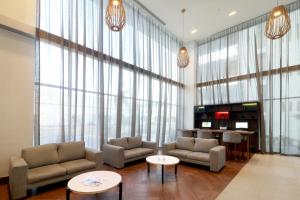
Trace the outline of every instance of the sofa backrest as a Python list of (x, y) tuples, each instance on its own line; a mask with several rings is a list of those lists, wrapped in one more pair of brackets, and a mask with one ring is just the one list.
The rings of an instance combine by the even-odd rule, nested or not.
[(64, 162), (74, 160), (81, 159), (85, 157), (85, 143), (82, 141), (78, 142), (76, 142), (62, 143), (58, 144), (58, 152), (59, 162)]
[(142, 137), (138, 136), (136, 137), (129, 137), (127, 138), (128, 144), (128, 149), (130, 149), (137, 148), (142, 146)]
[(114, 139), (110, 139), (109, 144), (125, 148), (125, 149), (129, 149), (129, 147), (128, 143), (127, 138), (116, 138)]
[(216, 139), (208, 139), (200, 138), (196, 138), (195, 141), (195, 145), (193, 151), (198, 152), (204, 152), (208, 153), (212, 147), (218, 146), (218, 140)]
[(177, 149), (188, 150), (193, 151), (195, 142), (195, 139), (190, 137), (179, 137), (176, 139), (176, 143), (175, 145)]
[(57, 149), (57, 144), (45, 144), (47, 145), (42, 145), (34, 147), (27, 148), (22, 150), (22, 157), (26, 162), (28, 165), (28, 167), (29, 169), (43, 166), (53, 164), (55, 164), (59, 162), (59, 159)]

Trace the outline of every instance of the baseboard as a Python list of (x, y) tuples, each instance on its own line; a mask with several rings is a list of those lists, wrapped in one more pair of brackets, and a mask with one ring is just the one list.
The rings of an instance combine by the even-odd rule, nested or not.
[(0, 185), (8, 184), (9, 178), (10, 177), (0, 177)]

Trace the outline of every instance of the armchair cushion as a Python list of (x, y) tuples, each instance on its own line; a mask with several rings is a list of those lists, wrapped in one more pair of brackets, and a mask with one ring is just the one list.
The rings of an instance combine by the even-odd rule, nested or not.
[(61, 162), (61, 166), (65, 168), (67, 173), (68, 174), (72, 174), (78, 172), (87, 170), (92, 169), (94, 169), (96, 167), (96, 163), (88, 160), (86, 159), (80, 159), (78, 160), (69, 161), (62, 163)]
[(42, 166), (44, 167), (39, 167), (31, 169), (28, 170), (27, 181), (30, 184), (34, 183), (48, 179), (54, 178), (66, 175), (66, 169), (59, 164), (51, 164), (53, 165)]
[(83, 159), (85, 156), (85, 143), (83, 142), (71, 142), (67, 143), (60, 143), (58, 146), (58, 150), (59, 160), (60, 162), (64, 162), (74, 160)]
[(174, 156), (177, 157), (186, 158), (187, 156), (191, 151), (187, 150), (177, 149), (173, 149), (175, 150), (170, 150), (168, 151), (168, 155)]
[(210, 157), (208, 153), (198, 152), (192, 152), (188, 154), (187, 157), (189, 159), (201, 161), (208, 162), (210, 162)]
[(134, 148), (136, 149), (125, 150), (124, 153), (124, 157), (126, 160), (129, 159), (145, 155), (149, 154), (154, 153), (154, 150), (153, 149), (143, 148)]
[(128, 149), (130, 149), (137, 148), (142, 146), (142, 138), (139, 136), (135, 137), (129, 137), (128, 140)]
[(28, 166), (29, 169), (58, 163), (59, 160), (57, 150), (57, 144), (45, 144), (47, 145), (42, 145), (40, 146), (27, 148), (22, 150), (22, 157), (26, 162)]
[(115, 139), (110, 139), (109, 145), (110, 144), (116, 146), (123, 147), (125, 149), (129, 149), (129, 147), (128, 143), (127, 138), (117, 138)]
[(186, 150), (193, 151), (195, 142), (195, 139), (194, 138), (184, 137), (178, 137), (176, 141), (176, 147), (177, 149)]
[(215, 139), (210, 139), (196, 138), (195, 141), (195, 145), (193, 151), (198, 152), (203, 152), (207, 153), (214, 147), (218, 146), (218, 141)]

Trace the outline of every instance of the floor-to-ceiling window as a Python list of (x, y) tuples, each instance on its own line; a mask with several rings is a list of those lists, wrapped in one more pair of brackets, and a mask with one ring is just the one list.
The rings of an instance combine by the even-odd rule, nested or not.
[(259, 101), (263, 109), (262, 114), (264, 128), (262, 132), (261, 144), (264, 151), (300, 155), (300, 61), (300, 3), (298, 1), (287, 6), (291, 20), (291, 29), (287, 35), (280, 39), (272, 41), (264, 35), (264, 31), (267, 15), (262, 16), (217, 34), (206, 40), (198, 42), (197, 91), (197, 104), (215, 104), (250, 101)]
[(38, 56), (36, 70), (35, 91), (35, 144), (40, 144), (69, 141), (84, 140), (89, 147), (100, 148), (102, 144), (111, 138), (140, 135), (145, 139), (156, 141), (161, 144), (174, 139), (177, 129), (182, 127), (183, 119), (183, 96), (183, 71), (176, 66), (176, 56), (180, 41), (166, 30), (162, 24), (132, 1), (125, 1), (125, 6), (127, 19), (125, 28), (119, 33), (110, 31), (104, 22), (107, 0), (40, 0), (39, 4), (37, 52)]

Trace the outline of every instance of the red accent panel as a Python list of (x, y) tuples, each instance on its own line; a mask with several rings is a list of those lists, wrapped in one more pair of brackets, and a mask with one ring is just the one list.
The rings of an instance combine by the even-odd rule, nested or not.
[(229, 119), (229, 112), (215, 112), (215, 119), (218, 120), (224, 120), (225, 118), (225, 120)]

